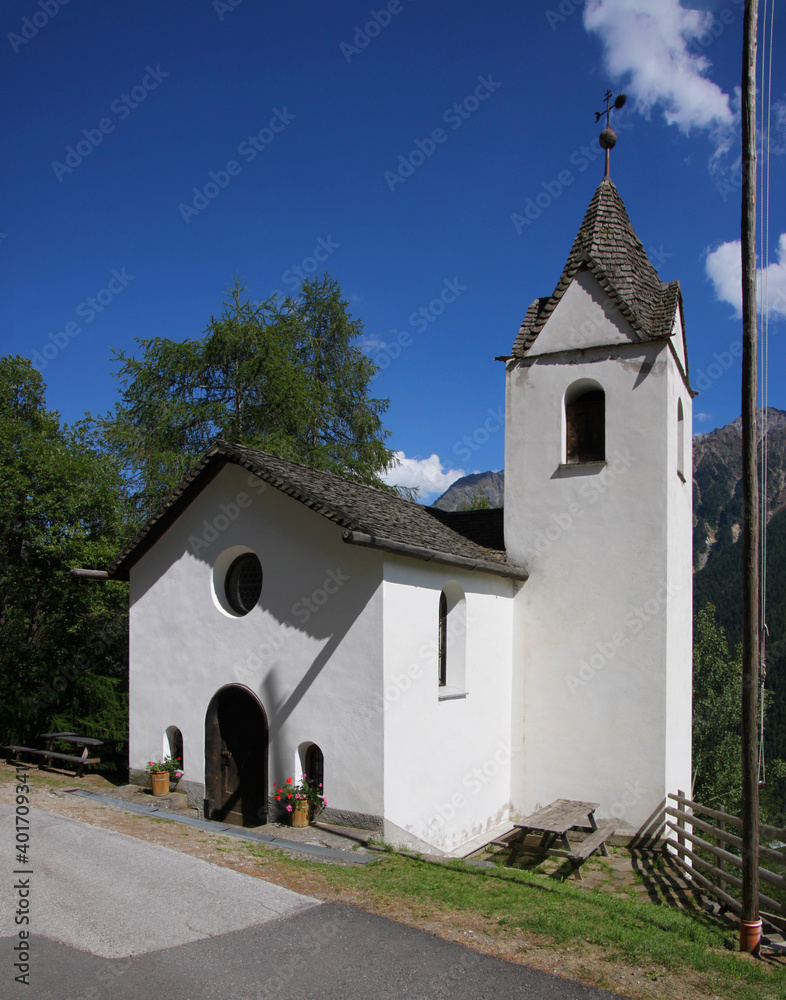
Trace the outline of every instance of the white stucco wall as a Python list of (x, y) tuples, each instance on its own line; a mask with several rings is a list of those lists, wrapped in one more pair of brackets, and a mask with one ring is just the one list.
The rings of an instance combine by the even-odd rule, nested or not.
[[(690, 774), (690, 486), (678, 480), (676, 468), (676, 365), (665, 344), (623, 344), (617, 324), (608, 322), (607, 348), (597, 346), (594, 322), (587, 327), (592, 347), (541, 356), (541, 340), (560, 310), (560, 305), (536, 342), (538, 356), (508, 372), (505, 481), (505, 533), (508, 558), (529, 568), (531, 578), (518, 596), (522, 668), (512, 700), (523, 705), (524, 752), (513, 773), (514, 804), (526, 812), (559, 797), (599, 801), (599, 816), (612, 816), (637, 829), (646, 823), (680, 775)], [(561, 467), (564, 450), (564, 397), (569, 385), (585, 377), (602, 385), (606, 400), (606, 464)], [(599, 306), (584, 286), (562, 303), (590, 301), (590, 312)], [(571, 330), (561, 320), (558, 332), (546, 342), (556, 352)], [(580, 312), (573, 312), (570, 322), (580, 331)]]
[(640, 340), (630, 325), (590, 272), (580, 270), (566, 290), (537, 339), (537, 351), (539, 355), (596, 346), (607, 346), (611, 344), (628, 344)]
[[(377, 696), (382, 686), (382, 556), (343, 544), (340, 528), (236, 466), (226, 466), (131, 571), (130, 656), (130, 767), (143, 768), (152, 755), (158, 755), (167, 726), (177, 726), (183, 734), (185, 778), (204, 783), (205, 712), (213, 695), (226, 683), (241, 683), (256, 693), (266, 711), (270, 727), (269, 779), (280, 784), (289, 776), (297, 777), (297, 747), (307, 740), (319, 744), (325, 759), (325, 788), (329, 806), (375, 816), (382, 816), (383, 725), (381, 717), (360, 713), (359, 706)], [(245, 618), (229, 616), (214, 597), (213, 568), (246, 547), (259, 556), (265, 578), (259, 604)]]
[[(384, 569), (384, 625), (385, 799), (386, 837), (392, 841), (425, 845), (445, 851), (452, 850), (508, 817), (511, 760), (521, 754), (521, 745), (511, 743), (510, 712), (513, 595), (521, 585), (495, 576), (389, 557)], [(466, 605), (466, 629), (449, 627), (447, 688), (438, 685), (438, 636), (439, 602), (442, 589), (463, 589)], [(464, 651), (464, 683), (457, 687), (452, 669), (460, 659)]]
[[(667, 483), (668, 489), (668, 530), (670, 542), (668, 552), (668, 574), (672, 583), (667, 616), (667, 685), (666, 786), (668, 793), (682, 789), (690, 794), (692, 778), (692, 697), (693, 589), (692, 444), (692, 398), (676, 366), (669, 366), (669, 404), (671, 411)], [(683, 434), (683, 463), (682, 476), (677, 474), (679, 449), (678, 436)], [(682, 427), (677, 420), (678, 405), (681, 401), (683, 416)], [(683, 344), (681, 328), (676, 343)]]

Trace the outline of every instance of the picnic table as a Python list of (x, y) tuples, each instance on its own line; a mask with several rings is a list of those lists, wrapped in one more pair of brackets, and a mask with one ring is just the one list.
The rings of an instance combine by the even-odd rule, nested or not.
[[(494, 841), (498, 846), (520, 846), (529, 834), (542, 834), (538, 851), (547, 856), (565, 857), (581, 879), (580, 865), (598, 849), (607, 857), (606, 840), (616, 831), (616, 824), (610, 820), (597, 822), (594, 815), (599, 803), (562, 799), (557, 799), (514, 825), (513, 835), (506, 840)], [(574, 846), (570, 840), (570, 832), (583, 831), (589, 835)], [(558, 837), (562, 848), (552, 848)]]
[[(44, 741), (44, 748), (34, 748), (15, 745), (8, 745), (2, 748), (11, 752), (15, 760), (22, 752), (43, 758), (47, 766), (52, 759), (75, 765), (76, 777), (82, 777), (85, 766), (100, 763), (102, 758), (98, 756), (89, 756), (92, 747), (94, 753), (100, 749), (106, 747), (112, 750), (122, 741), (111, 739), (105, 739), (79, 734), (63, 732), (41, 734), (40, 738)], [(82, 747), (82, 754), (58, 752), (52, 749), (53, 744), (57, 741), (73, 744), (77, 748)]]

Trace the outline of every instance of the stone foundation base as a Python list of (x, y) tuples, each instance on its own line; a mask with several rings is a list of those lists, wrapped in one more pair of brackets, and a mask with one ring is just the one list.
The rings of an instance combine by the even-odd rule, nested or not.
[[(189, 807), (195, 809), (199, 818), (204, 818), (204, 810), (205, 788), (203, 783), (181, 779), (177, 786), (177, 791), (186, 795)], [(144, 770), (129, 767), (129, 784), (144, 787), (150, 787), (150, 775)]]
[[(384, 819), (380, 816), (329, 807), (319, 815), (319, 820), (329, 824), (379, 832), (382, 833), (384, 829)], [(186, 794), (189, 806), (195, 810), (200, 818), (205, 819), (205, 784), (183, 778), (178, 784), (177, 791)], [(287, 822), (288, 815), (272, 795), (269, 800), (269, 822)], [(129, 784), (145, 787), (150, 787), (150, 776), (145, 770), (129, 768)]]

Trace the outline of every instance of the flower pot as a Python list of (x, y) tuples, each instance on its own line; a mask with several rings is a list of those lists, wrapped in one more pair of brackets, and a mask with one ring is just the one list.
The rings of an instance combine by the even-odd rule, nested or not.
[(170, 775), (168, 771), (162, 772), (151, 772), (150, 776), (153, 795), (163, 795), (169, 793), (169, 787)]
[(292, 827), (305, 827), (309, 825), (309, 803), (305, 800), (297, 800), (294, 805), (292, 811), (289, 815), (290, 817), (290, 823)]

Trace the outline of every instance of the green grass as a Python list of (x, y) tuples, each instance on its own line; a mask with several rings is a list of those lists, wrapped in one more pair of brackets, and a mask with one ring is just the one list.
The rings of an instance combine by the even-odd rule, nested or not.
[[(556, 947), (589, 945), (600, 947), (611, 961), (621, 960), (643, 970), (644, 977), (660, 979), (665, 969), (673, 975), (689, 970), (698, 973), (709, 995), (750, 1000), (786, 997), (786, 970), (751, 961), (735, 952), (737, 935), (708, 914), (682, 912), (668, 907), (592, 889), (580, 889), (537, 875), (504, 868), (479, 870), (460, 861), (437, 864), (410, 856), (382, 854), (379, 859), (361, 867), (320, 866), (312, 862), (281, 855), (279, 859), (287, 867), (318, 874), (334, 892), (342, 890), (408, 904), (421, 913), (424, 907), (481, 915), (499, 927), (501, 932), (519, 930), (553, 943)], [(255, 853), (270, 856), (265, 848), (257, 848)]]

